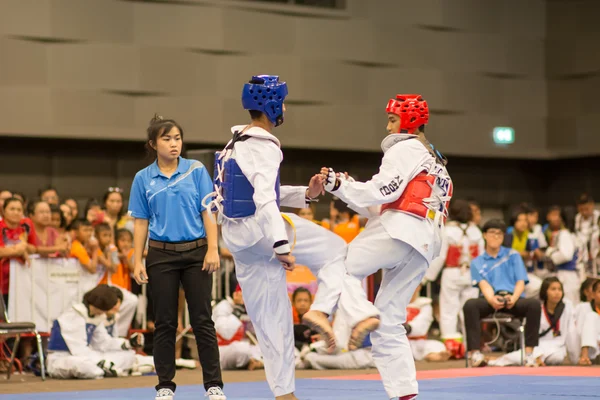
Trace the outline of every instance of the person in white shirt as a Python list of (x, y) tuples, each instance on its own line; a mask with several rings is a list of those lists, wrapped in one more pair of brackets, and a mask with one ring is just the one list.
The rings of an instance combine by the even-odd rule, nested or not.
[(389, 398), (407, 400), (416, 398), (418, 391), (415, 366), (405, 328), (401, 325), (406, 321), (406, 309), (415, 290), (422, 280), (431, 261), (439, 256), (442, 243), (442, 232), (448, 212), (447, 207), (452, 195), (452, 182), (445, 166), (448, 161), (425, 139), (424, 130), (429, 118), (428, 104), (420, 95), (399, 95), (389, 101), (386, 110), (388, 116), (387, 135), (383, 140), (381, 146), (384, 153), (379, 172), (366, 182), (358, 182), (329, 168), (323, 167), (320, 172), (327, 177), (325, 189), (345, 202), (362, 216), (370, 217), (365, 229), (349, 244), (346, 265), (347, 271), (353, 278), (351, 285), (360, 286), (363, 279), (379, 270), (383, 270), (383, 279), (375, 303), (381, 314), (380, 327), (373, 331), (370, 326), (372, 318), (363, 312), (368, 301), (364, 291), (351, 302), (344, 302), (345, 290), (341, 294), (339, 308), (350, 307), (347, 313), (352, 319), (353, 330), (349, 345), (350, 351), (360, 346), (370, 331), (373, 355)]
[[(542, 304), (542, 310), (540, 323), (539, 344), (533, 350), (533, 356), (536, 360), (537, 366), (552, 365), (559, 365), (563, 364), (567, 356), (567, 344), (572, 334), (573, 318), (573, 307), (571, 301), (564, 298), (563, 286), (559, 279), (555, 277), (549, 277), (543, 280), (539, 294)], [(506, 354), (495, 360), (490, 360), (488, 364), (492, 366), (498, 366), (521, 365), (521, 350)]]
[(213, 309), (213, 317), (219, 345), (220, 361), (222, 370), (246, 369), (251, 370), (263, 368), (262, 356), (259, 347), (250, 340), (253, 338), (253, 330), (245, 306), (240, 285), (238, 284), (231, 298), (227, 298), (218, 303)]
[[(318, 279), (318, 290), (310, 310), (303, 317), (303, 322), (322, 335), (329, 351), (335, 351), (336, 344), (332, 328), (328, 320), (338, 303), (344, 280), (348, 279), (345, 267), (346, 243), (339, 236), (294, 214), (281, 214), (279, 206), (304, 208), (323, 191), (323, 178), (318, 174), (313, 176), (308, 186), (279, 186), (279, 170), (283, 157), (279, 139), (272, 134), (273, 129), (283, 123), (287, 83), (279, 81), (279, 76), (262, 75), (253, 77), (243, 88), (242, 101), (244, 108), (250, 112), (251, 124), (232, 127), (233, 137), (222, 152), (217, 154), (216, 165), (215, 193), (205, 197), (203, 203), (210, 200), (206, 206), (218, 211), (225, 245), (233, 255), (238, 281), (242, 289), (247, 310), (254, 327), (263, 358), (267, 381), (277, 399), (295, 399), (295, 364), (292, 310), (287, 290), (285, 270), (293, 270), (296, 261), (308, 267)], [(378, 310), (371, 304), (364, 306), (363, 312), (370, 316), (378, 316)], [(348, 293), (350, 299), (360, 295)], [(355, 290), (363, 291), (360, 286)]]
[(130, 339), (114, 338), (105, 330), (106, 313), (118, 305), (118, 298), (114, 291), (107, 285), (99, 285), (84, 295), (82, 303), (76, 303), (54, 321), (48, 345), (48, 357), (47, 361), (48, 373), (52, 378), (67, 379), (73, 378), (92, 379), (121, 376), (131, 369), (135, 363), (135, 352), (130, 349), (142, 345), (138, 335), (133, 335)]
[(585, 273), (591, 276), (598, 277), (600, 272), (597, 265), (597, 258), (600, 252), (600, 241), (599, 243), (600, 233), (599, 223), (600, 217), (600, 211), (596, 210), (594, 199), (589, 195), (584, 193), (577, 199), (577, 206), (578, 212), (575, 218), (575, 232), (578, 237), (586, 249), (583, 261), (585, 265)]
[(591, 301), (582, 303), (577, 306), (575, 310), (573, 333), (569, 338), (567, 345), (569, 356), (572, 363), (584, 366), (591, 365), (594, 360), (600, 353), (600, 280), (595, 280), (592, 287)]
[(424, 361), (439, 362), (446, 361), (451, 357), (451, 353), (447, 350), (445, 344), (437, 340), (428, 339), (428, 333), (433, 321), (433, 316), (432, 299), (420, 296), (421, 286), (418, 286), (407, 308), (407, 322), (403, 325), (406, 328), (413, 356), (416, 361), (426, 360)]
[(472, 217), (472, 210), (468, 202), (464, 200), (459, 199), (451, 201), (449, 215), (450, 220), (445, 226), (440, 256), (434, 259), (427, 270), (423, 283), (435, 280), (443, 267), (439, 304), (440, 308), (440, 325), (441, 337), (450, 353), (456, 358), (462, 358), (464, 354), (464, 347), (462, 343), (463, 321), (464, 317), (462, 311), (463, 306), (468, 299), (477, 297), (479, 293), (478, 289), (472, 286), (469, 268), (472, 259), (482, 254), (484, 250), (484, 241), (481, 231), (475, 224), (471, 223)]
[(547, 213), (548, 226), (547, 233), (549, 247), (545, 250), (546, 268), (556, 272), (556, 274), (564, 286), (565, 298), (569, 299), (572, 304), (579, 304), (580, 275), (577, 270), (578, 264), (578, 253), (576, 243), (576, 237), (566, 228), (562, 214), (561, 208), (557, 206), (552, 206)]

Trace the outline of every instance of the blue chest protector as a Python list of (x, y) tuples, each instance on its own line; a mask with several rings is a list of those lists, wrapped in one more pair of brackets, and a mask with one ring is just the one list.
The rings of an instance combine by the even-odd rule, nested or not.
[[(254, 215), (256, 211), (256, 206), (253, 199), (254, 189), (248, 179), (243, 173), (236, 161), (234, 157), (226, 157), (220, 158), (221, 152), (217, 152), (215, 158), (214, 179), (214, 183), (223, 198), (221, 202), (222, 207), (222, 212), (226, 217), (231, 219), (248, 217)], [(235, 142), (249, 140), (253, 136), (243, 135), (236, 131), (232, 141), (225, 148), (222, 152), (233, 151)], [(275, 188), (277, 203), (278, 207), (280, 203), (280, 176), (278, 172)]]
[[(54, 320), (50, 336), (48, 343), (48, 351), (70, 351), (62, 335), (61, 328), (58, 320)], [(96, 324), (86, 323), (86, 329), (87, 341), (88, 347), (91, 342), (96, 326)]]

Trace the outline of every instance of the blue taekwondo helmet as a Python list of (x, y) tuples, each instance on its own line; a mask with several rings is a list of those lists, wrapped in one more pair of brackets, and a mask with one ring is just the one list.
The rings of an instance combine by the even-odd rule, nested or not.
[(284, 82), (279, 82), (279, 76), (271, 75), (260, 75), (258, 76), (253, 76), (250, 82), (245, 84), (242, 93), (242, 103), (245, 110), (252, 110), (259, 111), (265, 114), (269, 120), (274, 126), (278, 126), (282, 124), (284, 119), (283, 114), (283, 103), (288, 93), (287, 84)]

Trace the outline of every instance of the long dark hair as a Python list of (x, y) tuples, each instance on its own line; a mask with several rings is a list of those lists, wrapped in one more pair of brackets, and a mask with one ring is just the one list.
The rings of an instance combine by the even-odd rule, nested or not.
[(177, 127), (180, 132), (182, 140), (184, 136), (183, 128), (175, 120), (171, 119), (165, 119), (157, 114), (151, 119), (147, 130), (147, 141), (145, 145), (148, 154), (148, 158), (151, 158), (153, 160), (157, 158), (157, 154), (156, 150), (152, 146), (152, 145), (156, 146), (157, 140), (161, 137), (170, 132), (173, 127)]
[(548, 295), (547, 294), (548, 290), (552, 283), (559, 283), (561, 287), (561, 292), (562, 290), (563, 294), (560, 301), (561, 301), (561, 303), (564, 298), (564, 288), (562, 284), (558, 278), (556, 277), (547, 277), (542, 282), (539, 294), (540, 298), (544, 304), (547, 302)]
[(587, 302), (587, 299), (584, 291), (593, 286), (597, 279), (589, 277), (584, 280), (580, 287), (580, 301), (583, 302)]

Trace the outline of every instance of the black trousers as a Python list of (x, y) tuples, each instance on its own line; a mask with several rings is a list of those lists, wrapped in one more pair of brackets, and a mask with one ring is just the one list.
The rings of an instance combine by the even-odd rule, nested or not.
[[(494, 311), (493, 307), (489, 304), (485, 298), (481, 297), (475, 299), (471, 299), (466, 302), (463, 308), (467, 335), (467, 351), (480, 350), (481, 344), (481, 319), (490, 316)], [(527, 319), (525, 327), (525, 347), (534, 347), (538, 345), (541, 313), (541, 302), (537, 299), (524, 299), (520, 298), (511, 309), (502, 308), (499, 312), (509, 314), (519, 318), (525, 317)]]
[(176, 385), (173, 381), (176, 373), (175, 354), (175, 343), (178, 320), (178, 303), (180, 283), (183, 287), (189, 311), (190, 321), (196, 340), (203, 376), (203, 382), (206, 389), (216, 386), (223, 387), (220, 365), (219, 351), (215, 328), (212, 319), (211, 295), (212, 289), (212, 276), (202, 270), (203, 263), (207, 250), (207, 245), (185, 252), (179, 252), (150, 248), (146, 260), (146, 265), (155, 317), (154, 348), (153, 356), (156, 370), (159, 380), (156, 390), (163, 388), (168, 388), (175, 391)]

